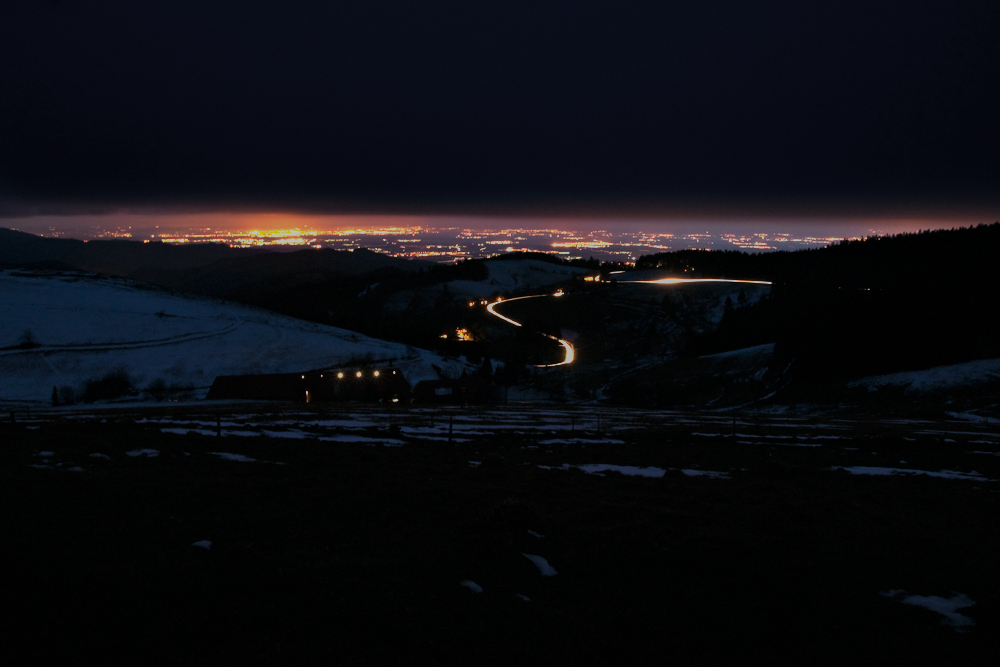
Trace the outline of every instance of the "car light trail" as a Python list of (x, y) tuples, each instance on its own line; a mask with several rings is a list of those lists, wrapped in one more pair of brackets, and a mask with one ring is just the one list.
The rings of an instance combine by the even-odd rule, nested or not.
[(655, 280), (616, 280), (620, 283), (647, 284), (669, 284), (710, 282), (717, 283), (735, 283), (748, 284), (771, 285), (771, 281), (748, 280), (728, 279), (698, 279), (676, 278), (666, 278)]
[[(495, 307), (501, 303), (522, 299), (537, 298), (549, 296), (563, 296), (562, 289), (553, 294), (534, 295), (510, 298), (505, 300), (500, 298), (487, 306), (487, 310), (493, 315), (515, 326), (521, 327), (522, 324), (495, 311)], [(573, 362), (575, 358), (575, 351), (573, 347), (569, 342), (552, 335), (541, 333), (541, 335), (556, 341), (563, 346), (565, 353), (564, 361), (553, 364), (537, 364), (533, 366), (540, 368), (560, 366), (569, 364)]]
[[(503, 301), (499, 298), (496, 302), (492, 303), (487, 306), (487, 310), (493, 315), (513, 325), (518, 327), (523, 326), (518, 322), (513, 320), (503, 315), (498, 313), (494, 309), (495, 307)], [(520, 298), (532, 298), (530, 297), (517, 297)], [(508, 299), (508, 301), (517, 300), (515, 299)]]
[(543, 334), (547, 337), (560, 343), (564, 347), (566, 354), (564, 361), (554, 364), (534, 365), (537, 367), (551, 367), (565, 365), (573, 362), (575, 358), (575, 350), (569, 342), (551, 335)]

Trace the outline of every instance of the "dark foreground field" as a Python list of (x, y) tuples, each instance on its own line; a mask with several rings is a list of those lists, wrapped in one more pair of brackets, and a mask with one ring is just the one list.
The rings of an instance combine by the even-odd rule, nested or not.
[[(340, 659), (350, 663), (402, 662), (567, 664), (572, 662), (691, 663), (760, 657), (791, 661), (992, 662), (1000, 648), (1000, 494), (997, 424), (744, 419), (665, 413), (594, 413), (565, 411), (250, 413), (54, 415), (0, 426), (2, 501), (0, 551), (6, 572), (3, 599), (5, 661), (34, 662), (44, 658), (122, 662), (289, 664)], [(971, 599), (956, 620), (902, 600), (909, 595)], [(589, 474), (573, 465), (610, 464), (663, 469), (661, 477)], [(959, 472), (965, 478), (853, 474), (834, 466)], [(522, 553), (543, 556), (558, 574), (547, 577)], [(256, 461), (234, 461), (210, 452), (244, 455)], [(459, 583), (469, 580), (483, 588), (479, 594)], [(209, 551), (191, 544), (211, 540)]]

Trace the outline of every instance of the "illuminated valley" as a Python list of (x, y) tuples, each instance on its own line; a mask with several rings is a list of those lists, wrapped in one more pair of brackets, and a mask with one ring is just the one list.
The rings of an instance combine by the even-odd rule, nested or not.
[[(276, 250), (287, 250), (305, 247), (350, 250), (361, 248), (397, 257), (444, 262), (518, 252), (541, 252), (568, 260), (593, 258), (603, 261), (633, 263), (641, 255), (684, 249), (726, 249), (756, 252), (826, 246), (845, 238), (840, 229), (813, 229), (803, 232), (739, 229), (714, 224), (662, 231), (663, 223), (617, 225), (609, 224), (604, 228), (590, 230), (567, 224), (545, 228), (514, 226), (479, 228), (469, 226), (403, 225), (331, 227), (312, 224), (282, 227), (245, 226), (248, 221), (238, 217), (227, 223), (199, 227), (147, 226), (141, 224), (112, 224), (104, 221), (68, 234), (53, 226), (46, 228), (23, 227), (25, 231), (51, 237), (73, 237), (89, 240), (116, 239), (177, 244), (200, 243), (221, 243), (234, 247), (271, 247)], [(858, 238), (854, 231), (846, 237)]]

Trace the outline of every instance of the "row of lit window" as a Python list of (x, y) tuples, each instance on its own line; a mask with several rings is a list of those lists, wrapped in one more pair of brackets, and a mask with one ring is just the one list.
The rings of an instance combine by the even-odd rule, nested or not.
[[(343, 379), (345, 376), (345, 372), (337, 372), (337, 379)], [(357, 378), (362, 378), (364, 374), (362, 371), (356, 371), (355, 376)], [(380, 377), (381, 371), (375, 370), (372, 374), (373, 377)], [(396, 374), (396, 370), (392, 370), (391, 374)], [(303, 374), (300, 378), (304, 379), (307, 377)], [(321, 378), (325, 377), (322, 373), (320, 376)]]

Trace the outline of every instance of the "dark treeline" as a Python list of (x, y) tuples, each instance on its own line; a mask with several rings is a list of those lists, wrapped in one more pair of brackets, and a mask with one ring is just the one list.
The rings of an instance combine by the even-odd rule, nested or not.
[(694, 275), (773, 280), (772, 294), (753, 305), (728, 309), (718, 330), (691, 340), (689, 354), (707, 354), (774, 341), (777, 363), (793, 363), (800, 380), (840, 379), (1000, 356), (1000, 308), (996, 305), (1000, 276), (996, 263), (1000, 248), (1000, 223), (959, 229), (921, 232), (843, 242), (829, 247), (799, 251), (756, 254), (728, 251), (685, 251), (642, 257), (637, 265), (646, 268), (658, 267)]
[(958, 229), (926, 231), (845, 241), (821, 248), (761, 253), (749, 253), (731, 250), (719, 251), (685, 250), (642, 256), (636, 261), (636, 269), (662, 268), (680, 274), (687, 270), (704, 276), (767, 280), (776, 282), (821, 283), (832, 286), (862, 288), (936, 280), (947, 274), (980, 270), (986, 273), (995, 259), (1000, 240), (1000, 223)]
[(139, 241), (108, 239), (85, 241), (74, 239), (46, 238), (15, 230), (0, 228), (0, 266), (19, 268), (49, 268), (66, 270), (73, 269), (119, 276), (126, 276), (137, 270), (158, 269), (189, 269), (232, 258), (245, 257), (267, 252), (260, 248), (237, 249), (218, 243), (175, 244), (159, 242), (146, 243)]

